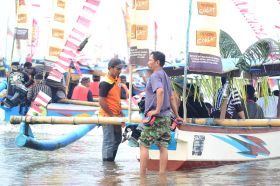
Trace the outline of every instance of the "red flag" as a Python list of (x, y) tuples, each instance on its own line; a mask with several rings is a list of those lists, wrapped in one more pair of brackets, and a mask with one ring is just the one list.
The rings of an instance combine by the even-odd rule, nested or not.
[(23, 0), (19, 0), (19, 5), (22, 6), (20, 5), (25, 5), (25, 1)]
[(93, 14), (97, 12), (93, 9), (87, 6), (83, 6), (83, 10), (85, 11)]
[(69, 38), (79, 42), (83, 41), (82, 40), (72, 35), (70, 35)]
[(60, 82), (63, 76), (64, 75), (60, 72), (54, 69), (55, 70), (52, 70), (49, 74), (48, 79), (51, 79), (55, 81)]
[(89, 27), (90, 24), (90, 20), (82, 16), (79, 16), (77, 22), (78, 23), (79, 23), (84, 26), (87, 27)]
[(70, 64), (71, 60), (71, 59), (61, 56), (60, 55), (58, 59), (68, 63)]
[(82, 75), (80, 70), (80, 66), (76, 60), (74, 63), (74, 66), (77, 71), (79, 75)]
[(43, 106), (47, 106), (47, 105), (51, 99), (52, 98), (45, 93), (41, 91), (38, 92), (40, 93), (38, 93), (36, 98), (35, 98), (34, 102), (39, 104)]
[(86, 36), (84, 35), (86, 34), (82, 32), (75, 28), (73, 28), (72, 31), (82, 37)]
[(65, 49), (63, 49), (62, 52), (68, 55), (69, 55), (69, 56), (74, 58), (76, 55), (73, 51)]
[(86, 0), (86, 2), (93, 5), (98, 6), (100, 2), (99, 0)]
[(66, 46), (74, 50), (77, 50), (78, 48), (78, 46), (72, 42), (68, 40), (67, 39), (65, 46)]
[(155, 31), (154, 35), (155, 45), (155, 51), (157, 47), (158, 31), (158, 26), (156, 21), (154, 21), (154, 33)]
[(31, 56), (32, 58), (37, 48), (39, 39), (39, 27), (37, 22), (34, 18), (33, 20), (32, 27), (32, 36), (31, 51)]

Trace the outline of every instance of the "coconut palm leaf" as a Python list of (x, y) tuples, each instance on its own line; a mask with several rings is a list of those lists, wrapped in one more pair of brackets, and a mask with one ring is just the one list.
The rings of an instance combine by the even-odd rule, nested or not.
[(268, 39), (263, 39), (258, 41), (250, 46), (243, 54), (239, 59), (238, 63), (235, 66), (246, 71), (250, 70), (251, 67), (255, 65), (260, 65), (265, 63), (269, 61), (270, 57), (279, 55), (280, 51), (279, 43), (273, 39), (267, 38)]
[(242, 54), (238, 46), (234, 40), (233, 40), (231, 36), (224, 31), (222, 30), (220, 30), (220, 38), (219, 42), (220, 50), (220, 54), (222, 58), (238, 58), (243, 55)]

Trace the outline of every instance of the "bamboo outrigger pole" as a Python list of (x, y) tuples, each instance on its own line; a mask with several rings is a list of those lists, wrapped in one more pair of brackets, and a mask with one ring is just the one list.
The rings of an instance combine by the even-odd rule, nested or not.
[(187, 118), (186, 122), (188, 123), (204, 125), (214, 125), (227, 126), (246, 127), (267, 126), (280, 127), (280, 119), (223, 119), (205, 118)]
[[(49, 116), (12, 116), (10, 119), (10, 123), (13, 124), (19, 124), (23, 122), (30, 124), (72, 124), (76, 125), (83, 124), (103, 124), (116, 125), (120, 125), (125, 122), (128, 122), (128, 117), (100, 117), (96, 116), (88, 117), (69, 117)], [(134, 123), (139, 123), (142, 121), (141, 118), (131, 118), (131, 122)]]
[[(67, 99), (64, 99), (60, 100), (60, 102), (65, 103), (80, 105), (92, 106), (99, 107), (100, 107), (100, 106), (99, 102), (90, 102), (86, 101), (74, 100)], [(131, 110), (134, 111), (139, 111), (139, 108), (136, 107), (132, 107)], [(128, 110), (129, 108), (129, 106), (122, 106), (123, 111), (124, 110)]]
[[(124, 122), (128, 122), (128, 117), (100, 117), (96, 116), (90, 117), (70, 117), (48, 116), (12, 116), (10, 120), (10, 124), (19, 124), (22, 122), (29, 124), (72, 124), (76, 125), (83, 124), (101, 124), (116, 125), (120, 125)], [(224, 119), (202, 118), (189, 118), (185, 120), (187, 123), (203, 125), (212, 125), (229, 126), (242, 127), (265, 126), (280, 127), (280, 119)], [(131, 118), (131, 122), (136, 124), (141, 123), (142, 119), (140, 118)]]

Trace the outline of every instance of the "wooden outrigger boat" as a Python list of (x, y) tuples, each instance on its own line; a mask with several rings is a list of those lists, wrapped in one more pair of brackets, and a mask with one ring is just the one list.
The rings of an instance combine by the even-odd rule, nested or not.
[[(243, 120), (213, 119), (188, 119), (187, 124), (183, 124), (178, 127), (175, 132), (172, 132), (172, 141), (168, 148), (169, 158), (167, 169), (170, 171), (217, 166), (227, 164), (239, 163), (251, 161), (280, 158), (280, 145), (277, 140), (280, 134), (280, 119), (264, 119), (260, 120), (252, 119)], [(88, 125), (82, 125), (92, 129), (92, 123), (99, 124), (110, 124), (119, 125), (123, 122), (127, 122), (129, 118), (111, 118), (85, 117), (34, 117), (14, 116), (10, 119), (12, 124), (19, 124), (27, 126), (27, 130), (23, 128), (17, 138), (17, 144), (23, 146), (39, 150), (53, 150), (55, 149), (45, 147), (49, 142), (41, 142), (34, 139), (32, 132), (27, 124), (77, 124), (90, 124)], [(150, 148), (150, 158), (148, 164), (148, 170), (158, 170), (159, 164), (159, 151), (157, 147), (153, 145)], [(130, 123), (137, 123), (141, 122), (141, 118), (133, 118)], [(59, 148), (65, 146), (61, 141), (55, 148)], [(44, 145), (44, 149), (41, 149)]]
[[(62, 100), (58, 103), (51, 103), (47, 105), (47, 116), (59, 116), (72, 117), (76, 116), (81, 117), (86, 116), (88, 117), (96, 115), (99, 109), (99, 103), (97, 102), (91, 102), (75, 100), (71, 100), (65, 99), (66, 100)], [(7, 108), (0, 106), (0, 108), (4, 110), (5, 114), (4, 119), (6, 122), (10, 122), (10, 117), (14, 115), (18, 116), (22, 115), (19, 112), (19, 107)], [(122, 102), (122, 107), (123, 111), (122, 111), (125, 115), (128, 114), (128, 103), (125, 99)], [(139, 111), (139, 108), (134, 104), (132, 107), (132, 112), (133, 116), (138, 115)]]

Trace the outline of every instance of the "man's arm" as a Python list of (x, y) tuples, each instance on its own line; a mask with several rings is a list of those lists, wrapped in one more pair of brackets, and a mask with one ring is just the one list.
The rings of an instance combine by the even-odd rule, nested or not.
[(89, 102), (93, 102), (94, 100), (93, 99), (93, 95), (90, 89), (88, 92), (87, 99)]
[(99, 97), (99, 103), (101, 108), (108, 114), (109, 114), (110, 117), (113, 117), (114, 115), (110, 109), (109, 108), (105, 97)]
[(29, 88), (27, 94), (27, 99), (28, 101), (32, 101), (33, 96), (33, 92), (32, 88)]
[(245, 114), (243, 110), (239, 112), (238, 111), (238, 116), (242, 119), (246, 119), (245, 116)]
[(280, 96), (278, 96), (278, 100), (277, 111), (277, 117), (280, 118)]
[(178, 118), (180, 117), (178, 113), (178, 107), (180, 106), (178, 106), (176, 98), (173, 91), (172, 92), (172, 93), (170, 97), (170, 102), (171, 108), (177, 119)]

